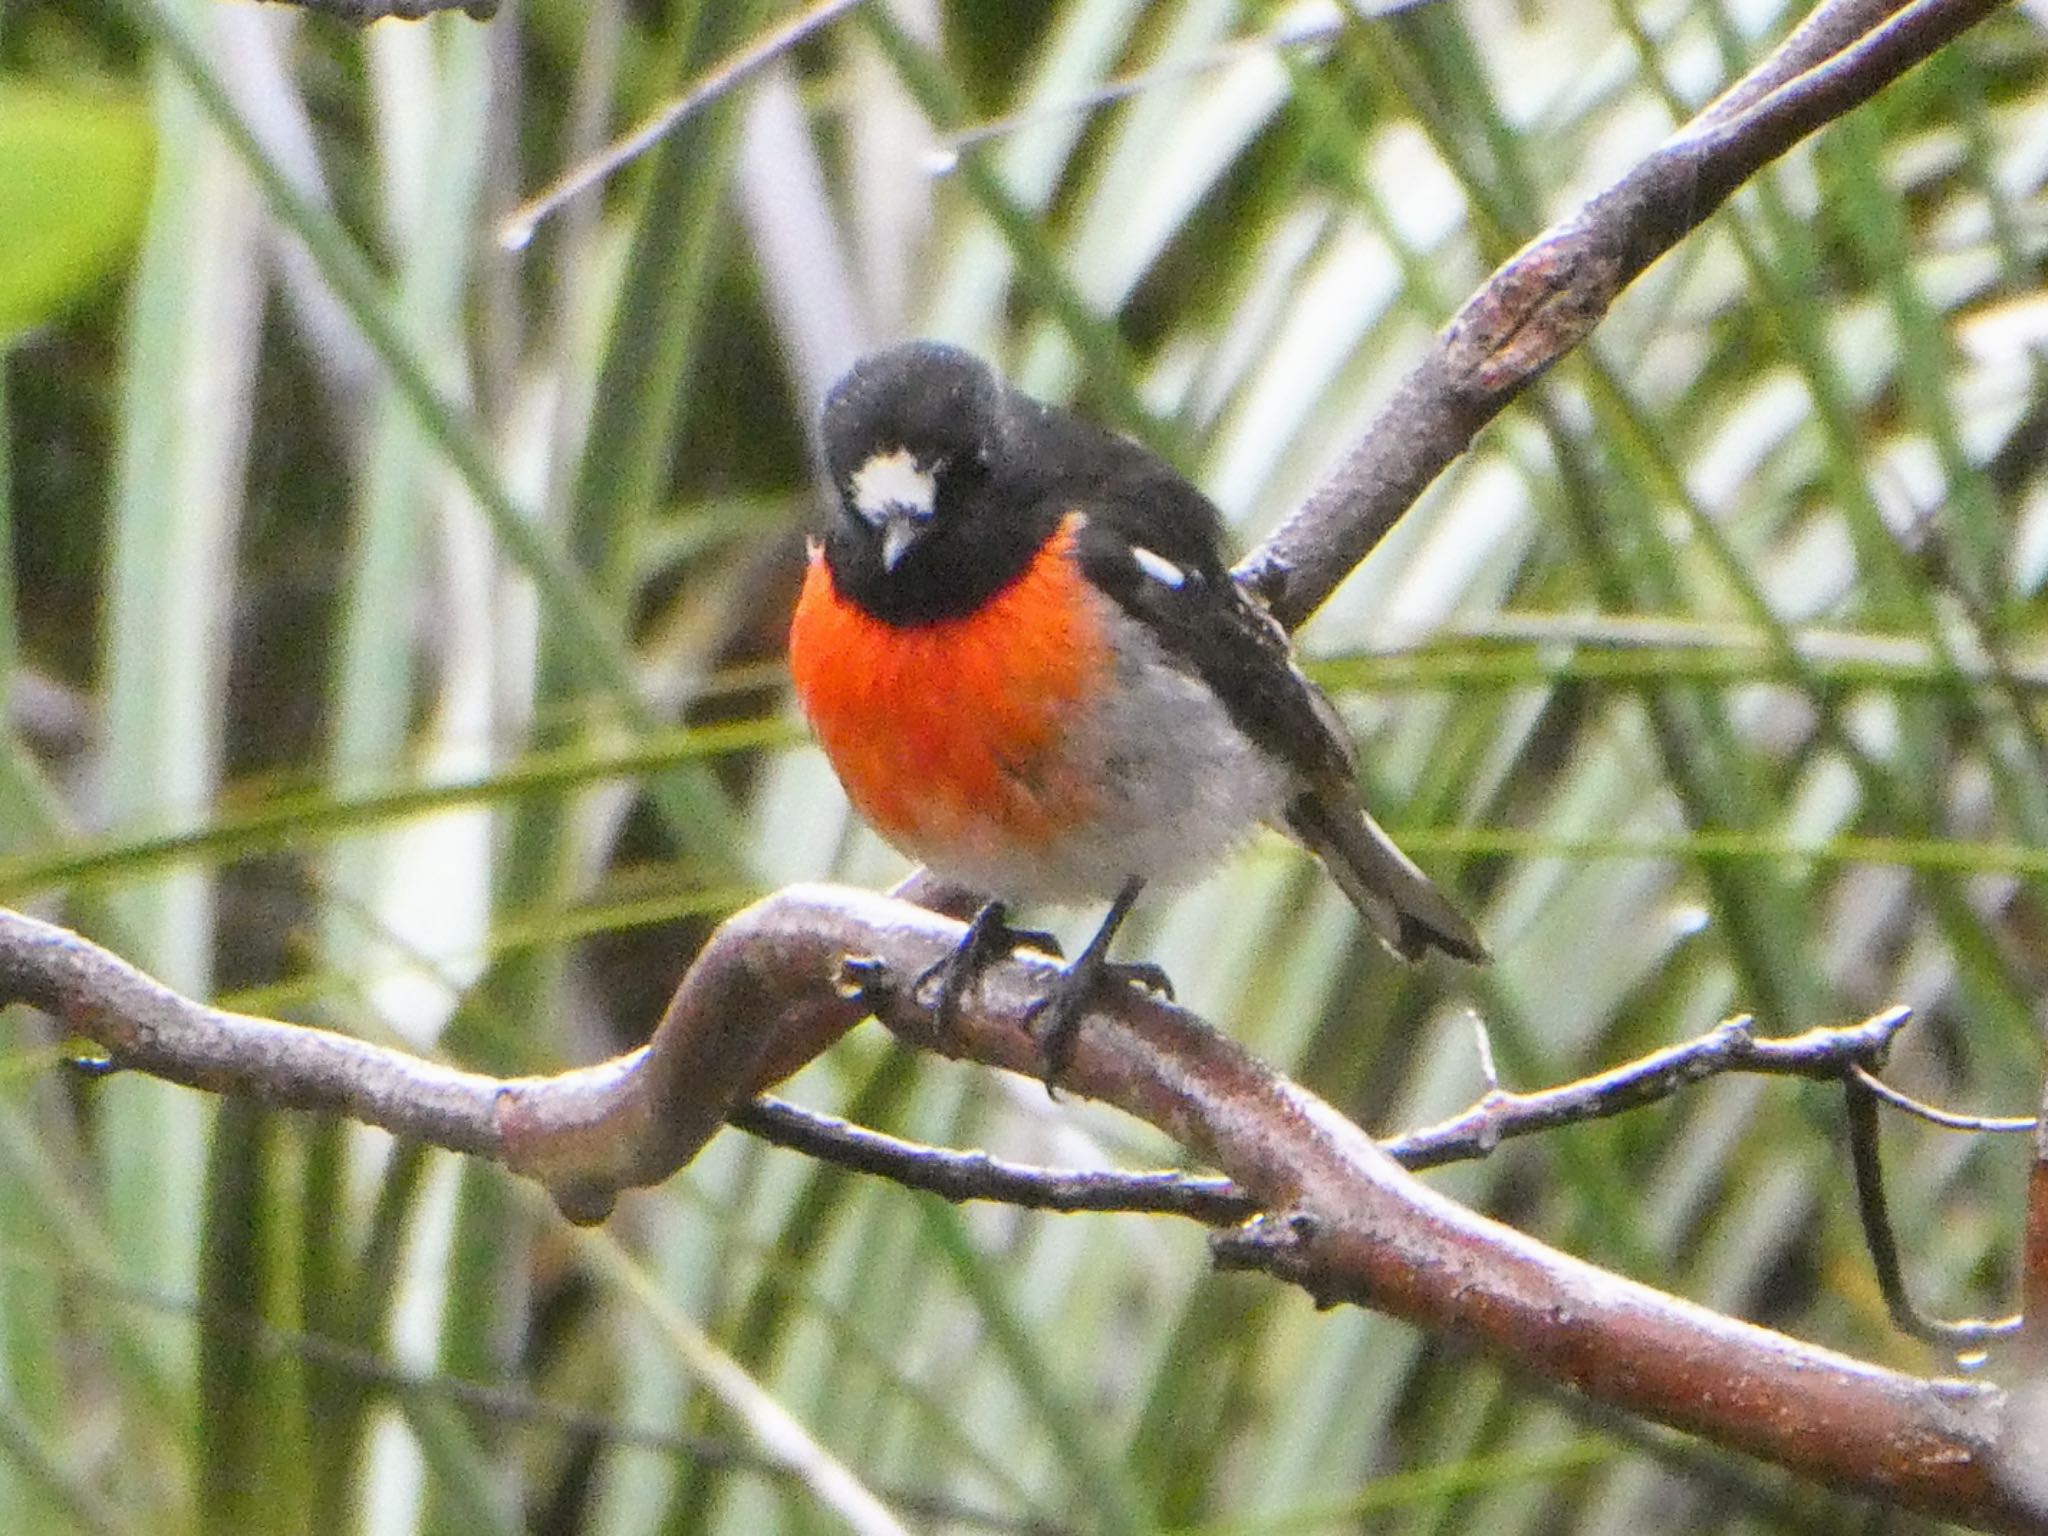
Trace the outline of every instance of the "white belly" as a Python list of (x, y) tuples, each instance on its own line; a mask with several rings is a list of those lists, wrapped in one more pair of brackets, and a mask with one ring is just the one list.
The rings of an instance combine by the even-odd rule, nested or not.
[(1244, 737), (1209, 690), (1172, 664), (1148, 633), (1118, 612), (1118, 685), (1072, 729), (1064, 745), (1079, 770), (1071, 778), (1100, 788), (1086, 825), (1033, 852), (1034, 876), (1023, 881), (1015, 857), (995, 858), (968, 846), (918, 850), (936, 870), (956, 881), (1005, 899), (1067, 901), (1109, 899), (1131, 878), (1170, 884), (1203, 875), (1264, 822), (1275, 820), (1298, 789), (1295, 774)]

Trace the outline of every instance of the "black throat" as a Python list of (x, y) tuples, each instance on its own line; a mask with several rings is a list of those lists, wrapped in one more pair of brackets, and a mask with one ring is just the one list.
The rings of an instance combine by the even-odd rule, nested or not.
[[(879, 620), (898, 627), (915, 627), (966, 617), (1021, 577), (1057, 528), (1065, 512), (1056, 502), (1040, 501), (1035, 505), (984, 506), (963, 517), (939, 517), (893, 569), (884, 568), (878, 539), (844, 508), (833, 518), (824, 540), (825, 556), (839, 595)], [(981, 492), (987, 498), (1004, 494), (991, 484)]]

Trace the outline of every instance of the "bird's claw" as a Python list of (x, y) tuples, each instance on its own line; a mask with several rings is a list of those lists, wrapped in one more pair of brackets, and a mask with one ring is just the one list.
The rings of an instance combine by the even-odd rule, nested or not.
[[(1038, 1046), (1042, 1076), (1049, 1094), (1056, 1096), (1056, 1081), (1069, 1067), (1082, 1020), (1106, 984), (1137, 987), (1170, 1000), (1174, 990), (1164, 970), (1150, 963), (1115, 963), (1106, 959), (1107, 946), (1140, 889), (1135, 880), (1126, 884), (1101, 928), (1079, 956), (1061, 969), (1026, 1014), (1026, 1024)], [(911, 997), (932, 1009), (935, 1028), (942, 1041), (957, 1030), (962, 1001), (988, 965), (1026, 947), (1063, 959), (1059, 945), (1050, 933), (1011, 928), (1001, 902), (990, 902), (977, 913), (958, 945), (914, 980)]]
[(1007, 929), (1008, 953), (1021, 949), (1029, 949), (1060, 960), (1065, 959), (1065, 952), (1056, 935), (1045, 930)]
[(1089, 1008), (1108, 986), (1135, 987), (1170, 1000), (1174, 997), (1172, 983), (1162, 968), (1154, 964), (1110, 962), (1086, 956), (1060, 973), (1041, 998), (1030, 1006), (1026, 1022), (1038, 1045), (1042, 1078), (1049, 1096), (1057, 1098), (1057, 1082), (1070, 1065), (1082, 1022)]
[(988, 966), (1023, 949), (1037, 950), (1059, 960), (1065, 957), (1056, 937), (1047, 931), (1013, 928), (1008, 924), (1002, 903), (991, 902), (978, 911), (961, 940), (946, 956), (919, 974), (914, 984), (913, 997), (931, 1007), (940, 1035), (950, 1035), (957, 1027), (962, 1001)]

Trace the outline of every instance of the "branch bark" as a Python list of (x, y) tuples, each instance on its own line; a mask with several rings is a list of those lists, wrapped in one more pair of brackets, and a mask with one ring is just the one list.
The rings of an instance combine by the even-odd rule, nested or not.
[[(1225, 1175), (1260, 1215), (1216, 1239), (1219, 1264), (1259, 1269), (1307, 1289), (1320, 1303), (1353, 1302), (1481, 1343), (1502, 1359), (1595, 1399), (1766, 1458), (1814, 1480), (1996, 1529), (2048, 1531), (2048, 1509), (2027, 1500), (2028, 1436), (2011, 1436), (2006, 1394), (1991, 1386), (1925, 1380), (1877, 1368), (1708, 1311), (1563, 1255), (1433, 1193), (1353, 1124), (1184, 1010), (1133, 990), (1085, 1019), (1065, 1085), (1156, 1124)], [(911, 1045), (1028, 1074), (1038, 1066), (1028, 1011), (1054, 973), (1054, 962), (1025, 953), (986, 972), (972, 1008), (947, 1036), (895, 978), (914, 976), (959, 941), (960, 923), (884, 895), (803, 885), (780, 892), (729, 920), (705, 947), (648, 1047), (615, 1061), (550, 1079), (497, 1080), (431, 1065), (345, 1037), (207, 1009), (158, 985), (114, 956), (48, 923), (0, 912), (0, 998), (34, 1002), (106, 1049), (112, 1067), (136, 1067), (205, 1089), (342, 1112), (409, 1137), (496, 1159), (544, 1184), (574, 1220), (601, 1220), (623, 1189), (658, 1182), (685, 1162), (734, 1107), (870, 1013)]]

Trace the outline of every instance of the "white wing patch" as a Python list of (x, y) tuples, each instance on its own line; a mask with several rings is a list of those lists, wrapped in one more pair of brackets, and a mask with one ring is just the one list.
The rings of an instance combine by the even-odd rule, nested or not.
[(934, 509), (936, 494), (935, 473), (922, 467), (908, 449), (898, 448), (870, 456), (851, 477), (852, 502), (856, 510), (869, 522), (878, 526), (893, 513), (929, 517)]
[(1134, 561), (1145, 574), (1164, 586), (1177, 589), (1184, 585), (1187, 573), (1179, 566), (1141, 545), (1133, 545), (1131, 550)]

